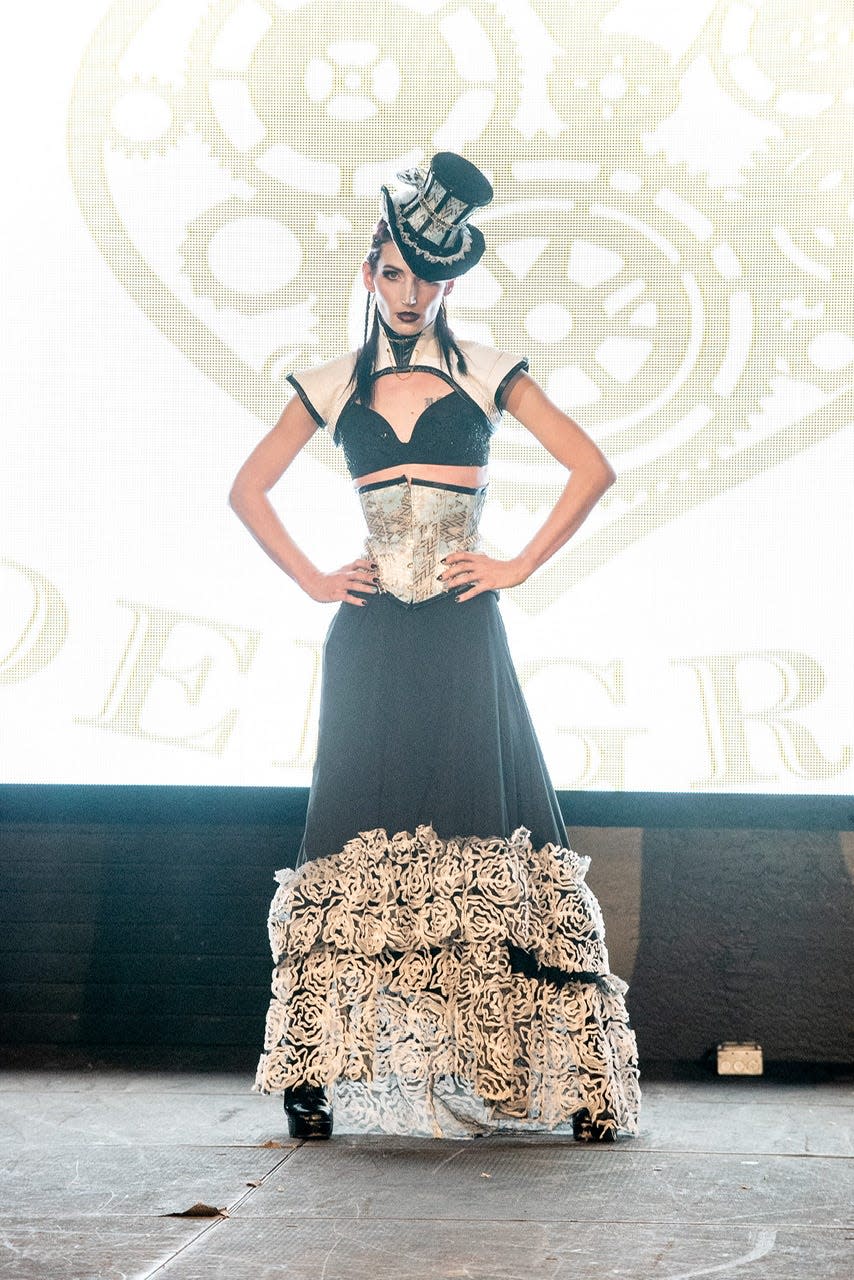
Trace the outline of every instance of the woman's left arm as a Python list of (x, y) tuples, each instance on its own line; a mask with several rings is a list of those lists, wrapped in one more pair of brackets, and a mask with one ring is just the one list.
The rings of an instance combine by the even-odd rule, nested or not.
[(448, 555), (442, 579), (448, 589), (472, 583), (471, 589), (459, 595), (458, 600), (463, 602), (485, 591), (518, 585), (550, 558), (572, 537), (602, 495), (615, 480), (615, 472), (592, 439), (550, 400), (535, 381), (521, 372), (513, 381), (504, 399), (504, 407), (539, 440), (550, 454), (570, 471), (568, 482), (545, 522), (519, 554), (510, 560), (501, 561), (477, 552), (458, 552)]

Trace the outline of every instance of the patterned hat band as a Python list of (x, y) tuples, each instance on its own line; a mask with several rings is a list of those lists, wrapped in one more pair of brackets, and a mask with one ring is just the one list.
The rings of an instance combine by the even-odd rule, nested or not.
[(422, 191), (419, 191), (411, 202), (405, 206), (407, 212), (411, 217), (412, 206), (416, 205), (430, 219), (448, 232), (455, 232), (460, 229), (458, 221), (443, 217), (437, 208), (427, 202)]
[(417, 253), (430, 263), (439, 264), (446, 263), (450, 264), (462, 261), (471, 248), (472, 238), (470, 229), (466, 227), (453, 229), (461, 233), (462, 245), (457, 251), (435, 254), (426, 248), (421, 241), (409, 235), (403, 222), (397, 228), (398, 235), (413, 252)]

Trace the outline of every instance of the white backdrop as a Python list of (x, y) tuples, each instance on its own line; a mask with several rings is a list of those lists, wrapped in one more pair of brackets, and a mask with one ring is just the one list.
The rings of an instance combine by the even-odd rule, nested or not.
[[(621, 478), (565, 554), (502, 600), (513, 649), (556, 785), (591, 789), (850, 792), (854, 763), (851, 384), (854, 367), (851, 176), (854, 49), (847, 3), (613, 0), (433, 0), (342, 5), (311, 0), (100, 2), (4, 11), (2, 99), (8, 181), (4, 217), (4, 454), (0, 556), (0, 699), (3, 781), (304, 785), (313, 753), (320, 645), (332, 611), (307, 600), (255, 547), (225, 506), (233, 472), (287, 399), (286, 371), (336, 355), (356, 341), (363, 298), (357, 275), (383, 179), (447, 146), (464, 152), (492, 175), (497, 198), (480, 219), (490, 249), (453, 293), (455, 330), (530, 356), (532, 371), (605, 448)], [(327, 568), (358, 555), (364, 530), (339, 457), (318, 437), (274, 493), (297, 540)], [(562, 485), (560, 470), (509, 420), (497, 436), (485, 533), (496, 553), (512, 554), (527, 538)]]

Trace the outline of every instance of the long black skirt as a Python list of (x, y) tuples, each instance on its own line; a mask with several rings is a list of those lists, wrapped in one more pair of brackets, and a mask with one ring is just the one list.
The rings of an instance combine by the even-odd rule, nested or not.
[(588, 861), (572, 851), (509, 652), (494, 592), (460, 604), (452, 594), (410, 607), (387, 595), (372, 596), (366, 606), (341, 605), (325, 641), (318, 745), (301, 859), (296, 868), (281, 870), (268, 921), (274, 961), (273, 992), (255, 1088), (268, 1093), (305, 1081), (326, 1085), (333, 1097), (336, 1131), (374, 1131), (455, 1136), (500, 1127), (558, 1127), (583, 1110), (606, 1129), (636, 1131), (639, 1098), (635, 1042), (624, 1004), (625, 985), (610, 972), (600, 908), (584, 881)]
[(343, 604), (334, 618), (325, 642), (318, 742), (301, 861), (333, 854), (358, 832), (380, 828), (392, 833), (428, 825), (440, 836), (509, 836), (520, 827), (529, 829), (534, 845), (567, 845), (565, 827), (513, 665), (495, 593), (489, 592), (459, 604), (452, 593), (411, 607), (388, 595), (373, 596), (365, 607)]

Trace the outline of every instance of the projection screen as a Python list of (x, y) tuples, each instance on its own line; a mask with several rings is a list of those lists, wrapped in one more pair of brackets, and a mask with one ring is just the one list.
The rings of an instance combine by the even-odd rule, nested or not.
[[(454, 331), (523, 355), (550, 396), (596, 437), (618, 472), (617, 483), (566, 550), (501, 601), (512, 649), (555, 784), (560, 788), (669, 792), (846, 793), (854, 771), (851, 391), (854, 357), (852, 269), (854, 61), (849, 7), (841, 0), (697, 0), (674, 7), (668, 0), (387, 0), (343, 5), (319, 0), (126, 1), (23, 7), (2, 17), (6, 140), (4, 375), (0, 647), (4, 782), (303, 786), (310, 779), (321, 651), (333, 607), (314, 604), (262, 555), (226, 506), (232, 475), (290, 397), (285, 375), (358, 345), (365, 300), (359, 269), (378, 210), (378, 185), (443, 148), (461, 151), (491, 175), (496, 199), (478, 218), (488, 251), (450, 298)], [(341, 457), (320, 431), (272, 495), (290, 531), (317, 563), (330, 569), (359, 555), (365, 530)], [(543, 519), (566, 477), (530, 434), (507, 418), (495, 438), (484, 533), (491, 553), (512, 556)]]

